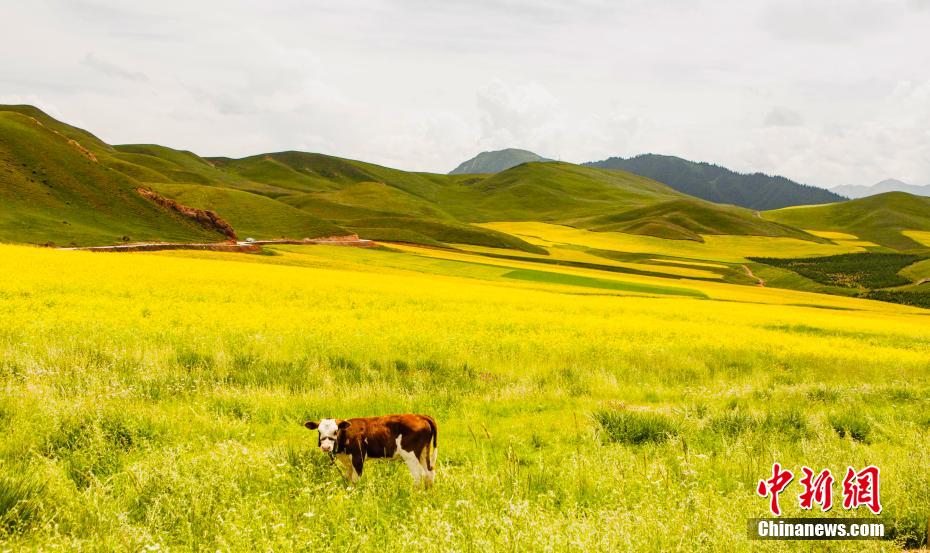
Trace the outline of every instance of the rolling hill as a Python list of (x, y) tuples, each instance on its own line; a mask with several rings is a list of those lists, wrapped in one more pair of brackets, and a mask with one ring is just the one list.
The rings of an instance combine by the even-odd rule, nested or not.
[(482, 152), (475, 157), (464, 162), (450, 172), (449, 175), (464, 174), (483, 174), (500, 172), (524, 163), (553, 161), (529, 151), (511, 148), (502, 150)]
[(228, 188), (193, 184), (161, 183), (149, 185), (158, 193), (184, 204), (221, 213), (224, 219), (229, 222), (242, 238), (271, 239), (346, 235), (345, 229), (284, 203), (250, 192)]
[(723, 206), (695, 199), (683, 198), (663, 202), (615, 214), (600, 216), (580, 221), (585, 228), (596, 231), (609, 231), (648, 235), (671, 239), (683, 239), (703, 241), (702, 235), (743, 235), (788, 237), (811, 240), (810, 235), (787, 225), (773, 224), (752, 214), (747, 210), (733, 206)]
[[(489, 246), (502, 243), (502, 235), (484, 235), (489, 230), (470, 226), (466, 231), (462, 224), (508, 220), (570, 222), (584, 226), (586, 218), (612, 215), (666, 201), (688, 198), (660, 183), (624, 172), (602, 170), (557, 162), (529, 162), (492, 175), (442, 175), (406, 172), (357, 161), (300, 152), (281, 152), (234, 160), (212, 160), (221, 168), (290, 193), (276, 197), (281, 201), (330, 220), (369, 238), (394, 239), (401, 230), (415, 232), (434, 241), (450, 243), (457, 242)], [(732, 224), (713, 233), (759, 233), (763, 235), (804, 236), (813, 241), (817, 238), (759, 219), (751, 211), (699, 202), (705, 211), (727, 213)], [(684, 225), (689, 231), (671, 233), (663, 228), (662, 235), (683, 239), (698, 239), (697, 233), (712, 227), (712, 223), (706, 227)], [(647, 234), (655, 228), (647, 225), (630, 231)]]
[[(0, 173), (3, 194), (9, 199), (0, 210), (0, 240), (105, 245), (124, 239), (186, 241), (220, 239), (215, 233), (139, 197), (135, 190), (145, 187), (188, 207), (217, 212), (242, 236), (260, 239), (320, 237), (354, 232), (365, 238), (433, 245), (464, 244), (547, 253), (520, 238), (478, 224), (499, 221), (542, 221), (595, 230), (610, 230), (666, 238), (701, 241), (702, 235), (727, 234), (792, 237), (813, 241), (824, 240), (739, 207), (719, 205), (687, 196), (657, 181), (630, 173), (558, 162), (529, 161), (495, 173), (446, 175), (403, 171), (369, 163), (320, 154), (294, 151), (268, 153), (237, 159), (223, 157), (203, 158), (191, 152), (150, 144), (110, 146), (89, 133), (57, 121), (30, 106), (0, 107), (5, 122), (3, 154), (8, 173)], [(71, 195), (54, 205), (30, 200), (33, 196), (56, 197), (48, 191), (70, 190)]]
[(919, 243), (903, 231), (930, 231), (930, 198), (912, 195), (902, 192), (889, 192), (852, 201), (815, 206), (805, 206), (786, 208), (762, 213), (766, 219), (806, 230), (837, 232), (852, 234), (862, 239), (893, 249), (903, 251), (927, 249), (930, 245)]
[(168, 240), (173, 241), (219, 241), (225, 239), (221, 234), (156, 205), (136, 193), (137, 182), (100, 162), (111, 149), (86, 131), (64, 125), (27, 106), (14, 106), (0, 111), (0, 240), (13, 242), (52, 243), (59, 245), (109, 244), (128, 241)]
[(626, 171), (662, 182), (683, 193), (716, 203), (731, 204), (757, 210), (768, 210), (797, 205), (819, 204), (840, 201), (844, 198), (832, 192), (812, 186), (800, 184), (783, 177), (766, 175), (761, 173), (743, 174), (709, 163), (689, 161), (678, 157), (653, 154), (645, 154), (630, 158), (613, 157), (602, 161), (585, 163), (586, 166)]
[[(208, 158), (195, 168), (201, 176), (214, 169), (224, 174), (214, 185), (222, 187), (233, 186), (262, 195), (354, 232), (365, 238), (430, 244), (457, 243), (538, 251), (534, 246), (499, 232), (468, 224), (508, 220), (565, 222), (585, 227), (591, 218), (606, 217), (679, 199), (678, 209), (702, 209), (701, 225), (684, 213), (675, 227), (663, 221), (650, 225), (648, 210), (638, 213), (642, 224), (630, 227), (629, 232), (695, 240), (700, 233), (723, 234), (729, 233), (801, 237), (812, 241), (821, 239), (763, 220), (747, 210), (691, 199), (658, 182), (622, 171), (610, 171), (558, 162), (530, 162), (490, 175), (443, 175), (402, 171), (369, 163), (313, 153), (286, 151), (239, 158)], [(673, 218), (668, 208), (654, 217), (666, 221)], [(165, 156), (178, 157), (176, 151), (161, 149)], [(213, 206), (222, 214), (222, 208), (215, 204), (203, 204)], [(119, 146), (119, 151), (128, 151), (130, 147)], [(180, 197), (180, 190), (172, 189)]]

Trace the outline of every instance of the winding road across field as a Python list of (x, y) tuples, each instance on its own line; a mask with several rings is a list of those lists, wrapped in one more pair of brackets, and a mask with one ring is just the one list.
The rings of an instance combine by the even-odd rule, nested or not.
[(757, 281), (757, 285), (761, 287), (765, 287), (765, 281), (760, 277), (754, 274), (747, 264), (742, 264), (741, 266), (749, 277)]

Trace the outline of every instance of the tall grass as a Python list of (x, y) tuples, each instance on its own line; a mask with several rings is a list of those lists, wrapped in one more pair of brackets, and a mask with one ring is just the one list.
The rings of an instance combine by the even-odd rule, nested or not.
[(612, 409), (601, 409), (593, 413), (592, 418), (609, 441), (613, 442), (637, 445), (662, 442), (678, 434), (677, 425), (667, 416), (658, 413), (634, 412)]
[[(105, 255), (0, 247), (0, 504), (3, 514), (0, 549), (376, 551), (413, 548), (424, 551), (669, 550), (748, 550), (745, 519), (767, 514), (767, 503), (753, 492), (775, 460), (797, 472), (802, 464), (839, 473), (847, 466), (880, 465), (885, 516), (898, 541), (835, 543), (836, 550), (886, 550), (925, 544), (928, 514), (930, 350), (925, 318), (889, 304), (855, 312), (731, 301), (577, 294), (529, 283), (467, 280), (454, 275), (404, 273), (386, 265), (361, 266), (350, 252), (310, 248), (267, 258), (209, 254)], [(402, 464), (370, 461), (358, 486), (349, 486), (301, 422), (312, 418), (361, 416), (407, 411), (431, 413), (439, 422), (439, 470), (435, 488), (415, 491)], [(869, 421), (868, 439), (855, 439), (849, 412)], [(807, 515), (786, 495), (785, 514)], [(798, 319), (823, 332), (796, 332)], [(780, 292), (757, 290), (761, 302)]]
[(25, 532), (34, 526), (39, 520), (42, 495), (45, 489), (45, 485), (29, 472), (11, 473), (5, 471), (0, 474), (0, 538), (11, 534)]

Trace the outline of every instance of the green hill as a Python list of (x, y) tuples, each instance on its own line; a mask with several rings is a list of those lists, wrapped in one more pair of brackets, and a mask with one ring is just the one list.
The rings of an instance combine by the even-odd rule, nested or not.
[(597, 169), (558, 162), (544, 163), (527, 163), (468, 185), (479, 193), (462, 218), (479, 221), (542, 221), (559, 223), (599, 231), (615, 231), (677, 239), (701, 240), (699, 234), (724, 234), (792, 237), (809, 240), (820, 240), (802, 231), (762, 219), (754, 212), (739, 207), (718, 205), (686, 196), (658, 182), (625, 172)]
[(189, 184), (150, 184), (158, 193), (189, 206), (212, 210), (218, 213), (235, 228), (241, 238), (270, 239), (284, 238), (299, 239), (307, 237), (334, 236), (349, 234), (346, 230), (332, 223), (313, 216), (304, 211), (281, 202), (253, 193), (221, 187)]
[(113, 148), (94, 135), (87, 131), (61, 122), (53, 118), (34, 106), (26, 105), (0, 105), (0, 112), (18, 113), (36, 121), (46, 128), (76, 142), (82, 147), (93, 153), (98, 155), (102, 153), (111, 152)]
[[(442, 242), (450, 242), (450, 236), (457, 236), (459, 242), (486, 245), (498, 241), (499, 237), (478, 237), (482, 232), (471, 226), (466, 238), (461, 235), (462, 223), (502, 221), (540, 221), (559, 222), (596, 229), (609, 223), (606, 219), (613, 217), (615, 222), (634, 218), (639, 222), (625, 231), (664, 237), (699, 239), (695, 234), (755, 234), (765, 236), (790, 236), (815, 240), (811, 235), (760, 218), (751, 211), (730, 206), (721, 206), (687, 197), (658, 182), (625, 172), (604, 170), (557, 162), (531, 162), (491, 175), (465, 175), (447, 176), (423, 173), (410, 173), (366, 163), (317, 154), (284, 152), (221, 162), (225, 168), (270, 185), (291, 188), (293, 193), (277, 199), (320, 217), (328, 218), (363, 235), (369, 229), (406, 228)], [(680, 217), (673, 216), (671, 206), (683, 213)], [(651, 214), (650, 208), (668, 203)], [(288, 182), (282, 180), (287, 174), (293, 179)], [(439, 223), (449, 227), (440, 232)], [(669, 230), (675, 223), (681, 228)]]
[(382, 183), (428, 201), (435, 201), (437, 193), (443, 185), (453, 181), (453, 177), (427, 173), (408, 172), (364, 162), (315, 153), (288, 151), (256, 155), (240, 159), (207, 158), (218, 167), (256, 182), (277, 186), (283, 194), (333, 191), (341, 189), (348, 185), (366, 182)]
[(613, 231), (634, 234), (643, 234), (672, 239), (684, 239), (702, 241), (701, 234), (718, 235), (728, 234), (733, 235), (782, 236), (810, 240), (812, 236), (786, 225), (774, 224), (759, 217), (748, 210), (732, 206), (723, 206), (695, 199), (675, 199), (615, 214), (601, 216), (579, 221), (584, 227), (597, 231)]
[(9, 109), (0, 107), (0, 241), (87, 245), (111, 244), (123, 241), (219, 241), (225, 237), (153, 204), (139, 195), (134, 189), (139, 185), (126, 175), (109, 168), (99, 161), (111, 149), (91, 134), (59, 123), (32, 108), (13, 106)]
[(899, 192), (890, 192), (840, 203), (813, 206), (794, 207), (765, 212), (763, 216), (767, 219), (807, 230), (840, 232), (853, 234), (862, 239), (900, 251), (928, 249), (925, 245), (918, 243), (901, 232), (907, 230), (930, 231), (930, 198)]
[[(402, 171), (365, 162), (312, 153), (289, 151), (263, 154), (237, 159), (221, 157), (203, 158), (191, 152), (150, 144), (110, 146), (87, 132), (61, 123), (26, 105), (0, 109), (7, 119), (29, 122), (33, 134), (7, 135), (6, 158), (11, 175), (33, 170), (42, 159), (50, 166), (63, 164), (57, 175), (42, 177), (77, 194), (74, 201), (33, 209), (0, 209), (0, 220), (9, 227), (42, 229), (35, 232), (7, 232), (6, 240), (109, 244), (127, 235), (134, 240), (205, 240), (212, 234), (136, 196), (134, 189), (143, 186), (187, 206), (215, 211), (245, 238), (301, 238), (355, 232), (365, 238), (421, 243), (431, 245), (460, 243), (546, 253), (514, 236), (472, 224), (499, 221), (546, 221), (596, 230), (610, 230), (668, 238), (701, 240), (701, 234), (735, 234), (818, 239), (799, 230), (761, 218), (749, 210), (696, 200), (656, 181), (630, 173), (556, 162), (527, 162), (496, 173), (445, 175)], [(4, 187), (10, 206), (24, 204), (28, 186), (8, 181)], [(30, 149), (43, 149), (41, 153), (29, 158)], [(71, 229), (56, 229), (66, 219)], [(35, 212), (49, 219), (40, 225)]]
[(450, 175), (463, 174), (483, 174), (500, 172), (524, 163), (553, 161), (526, 150), (509, 148), (503, 150), (482, 152), (475, 157), (463, 162), (449, 173)]
[(761, 173), (741, 174), (713, 164), (689, 161), (678, 157), (652, 154), (645, 154), (627, 159), (616, 157), (583, 165), (594, 167), (623, 170), (662, 182), (685, 194), (716, 203), (729, 204), (760, 210), (768, 210), (797, 205), (819, 204), (844, 200), (841, 196), (821, 188), (800, 184), (783, 177), (766, 175)]
[(561, 162), (535, 163), (521, 165), (493, 175), (458, 186), (454, 191), (456, 195), (455, 213), (462, 218), (478, 221), (536, 220), (559, 221), (628, 209), (682, 196), (664, 185), (629, 173), (599, 170)]

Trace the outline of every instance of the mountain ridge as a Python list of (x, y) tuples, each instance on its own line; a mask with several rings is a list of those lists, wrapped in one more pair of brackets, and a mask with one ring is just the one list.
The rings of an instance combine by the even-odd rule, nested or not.
[(581, 165), (610, 169), (620, 169), (662, 182), (683, 193), (717, 203), (730, 204), (757, 210), (767, 210), (796, 205), (809, 205), (842, 201), (846, 198), (824, 189), (795, 182), (780, 176), (772, 176), (761, 173), (742, 174), (712, 163), (691, 161), (679, 157), (656, 154), (642, 154), (631, 158), (613, 157), (600, 161), (588, 162)]
[(538, 162), (555, 161), (526, 150), (508, 148), (500, 150), (480, 152), (477, 156), (463, 162), (447, 174), (453, 175), (464, 174), (480, 174), (497, 173), (527, 162)]
[[(703, 241), (702, 235), (725, 234), (795, 238), (815, 242), (827, 240), (780, 221), (761, 218), (756, 211), (732, 205), (721, 205), (684, 194), (665, 184), (630, 172), (549, 161), (529, 161), (496, 173), (449, 175), (409, 172), (365, 162), (310, 152), (288, 151), (258, 154), (237, 159), (225, 157), (202, 158), (195, 153), (152, 144), (108, 145), (90, 134), (35, 111), (45, 122), (40, 126), (18, 106), (9, 111), (0, 105), (0, 121), (16, 120), (30, 132), (17, 134), (16, 125), (0, 127), (0, 157), (9, 171), (0, 171), (0, 196), (12, 200), (0, 204), (0, 240), (37, 243), (113, 244), (128, 237), (135, 240), (205, 241), (222, 237), (181, 219), (140, 197), (136, 190), (144, 187), (187, 207), (214, 212), (242, 235), (262, 239), (288, 238), (295, 239), (356, 233), (363, 238), (446, 246), (461, 244), (513, 249), (543, 254), (547, 251), (518, 237), (478, 224), (502, 221), (532, 221), (566, 225), (593, 230), (610, 230), (669, 239)], [(43, 177), (51, 188), (66, 184), (72, 191), (68, 205), (34, 202), (43, 164), (66, 163), (67, 167)], [(62, 219), (83, 222), (82, 233), (67, 233), (58, 228)], [(102, 184), (109, 186), (107, 194), (94, 192)]]

